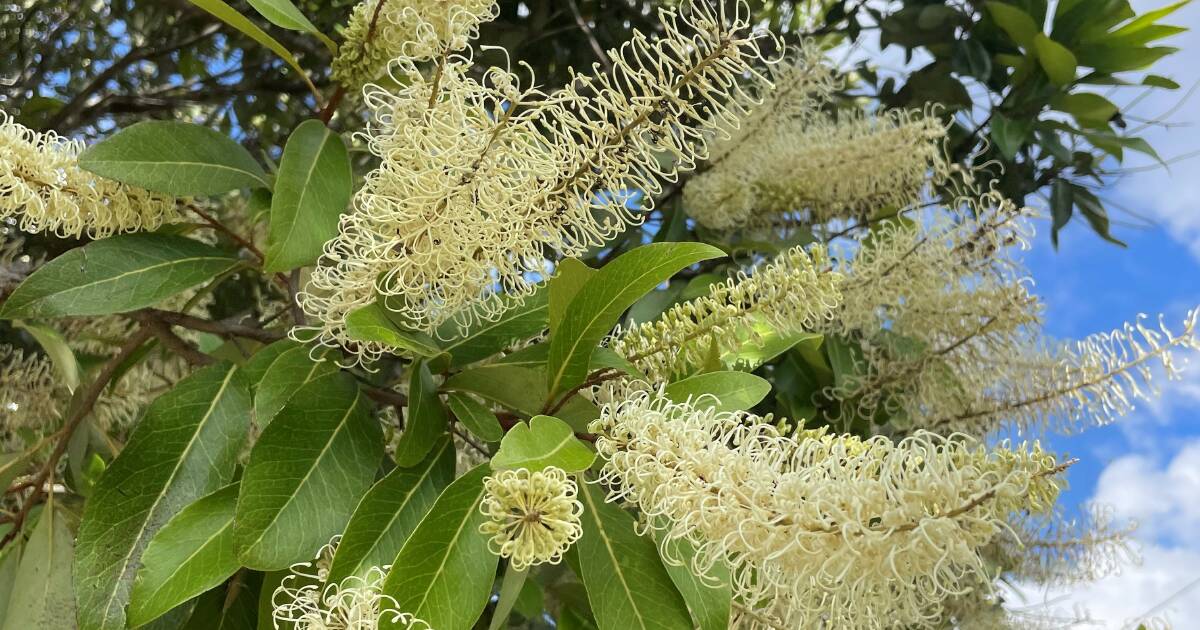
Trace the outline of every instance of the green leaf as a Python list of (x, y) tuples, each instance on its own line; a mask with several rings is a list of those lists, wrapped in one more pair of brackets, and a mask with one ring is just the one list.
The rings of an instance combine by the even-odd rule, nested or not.
[(242, 565), (259, 570), (278, 570), (307, 559), (344, 528), (362, 494), (368, 489), (383, 455), (382, 431), (350, 376), (338, 372), (313, 381), (298, 390), (262, 434), (252, 450), (242, 479), (235, 524), (235, 540)]
[(470, 326), (464, 334), (458, 334), (455, 322), (446, 322), (439, 331), (439, 337), (452, 340), (443, 345), (443, 350), (452, 356), (451, 367), (460, 367), (494, 355), (508, 348), (515, 342), (529, 339), (545, 331), (548, 326), (548, 288), (544, 285), (533, 294), (520, 300), (505, 295), (488, 298), (500, 303), (501, 316), (494, 321), (482, 321)]
[(339, 219), (351, 199), (353, 186), (351, 167), (346, 147), (341, 137), (317, 120), (309, 120), (300, 124), (288, 139), (279, 167), (271, 208), (270, 232), (264, 270), (268, 272), (280, 272), (312, 264), (321, 256), (324, 243), (337, 235)]
[(1001, 114), (997, 113), (992, 116), (989, 135), (995, 142), (1002, 155), (1010, 161), (1014, 159), (1028, 137), (1034, 121), (1030, 119), (1022, 119), (1018, 120), (1009, 118)]
[(237, 259), (207, 245), (183, 237), (152, 234), (127, 234), (99, 240), (69, 251), (42, 266), (25, 280), (0, 307), (0, 319), (35, 318), (112, 314), (150, 306), (210, 279), (238, 264)]
[(337, 52), (337, 46), (329, 37), (324, 34), (289, 0), (246, 0), (262, 16), (275, 25), (285, 29), (310, 33), (318, 38), (332, 54)]
[(74, 392), (80, 382), (78, 361), (66, 340), (59, 332), (47, 326), (28, 322), (14, 321), (14, 328), (26, 330), (35, 339), (52, 361), (57, 373), (70, 392)]
[(1058, 85), (1066, 85), (1074, 81), (1077, 72), (1078, 64), (1076, 57), (1069, 49), (1039, 32), (1035, 37), (1034, 44), (1039, 62), (1052, 82)]
[(598, 271), (589, 267), (578, 259), (568, 258), (559, 263), (555, 276), (548, 282), (549, 304), (549, 328), (553, 336), (567, 312), (568, 305), (579, 291)]
[(410, 373), (408, 406), (406, 411), (404, 431), (397, 444), (394, 459), (397, 466), (405, 467), (415, 465), (424, 459), (438, 441), (446, 432), (448, 424), (446, 413), (438, 396), (437, 389), (428, 367), (423, 362), (413, 365)]
[(78, 536), (74, 571), (80, 630), (120, 630), (125, 628), (125, 609), (136, 572), (147, 544), (160, 528), (185, 506), (229, 483), (248, 433), (250, 410), (249, 388), (236, 369), (220, 363), (194, 373), (152, 403), (125, 446), (100, 479), (88, 501)]
[(1057, 179), (1052, 184), (1050, 206), (1052, 220), (1051, 233), (1052, 243), (1056, 249), (1058, 245), (1058, 235), (1062, 228), (1066, 226), (1073, 214), (1073, 187), (1067, 180)]
[(507, 625), (507, 620), (523, 590), (529, 572), (528, 568), (518, 571), (510, 564), (505, 570), (496, 604), (487, 630), (499, 630)]
[(1075, 51), (1080, 65), (1091, 67), (1101, 73), (1111, 73), (1143, 70), (1151, 66), (1164, 57), (1178, 52), (1179, 48), (1163, 46), (1151, 47), (1102, 46), (1081, 47)]
[(532, 418), (528, 424), (522, 423), (516, 425), (504, 435), (498, 451), (490, 463), (495, 470), (526, 468), (532, 471), (539, 471), (550, 466), (555, 466), (569, 473), (583, 471), (590, 467), (596, 456), (594, 452), (578, 439), (570, 426), (561, 420), (551, 416), (539, 415)]
[(0, 626), (6, 630), (61, 630), (74, 627), (75, 603), (72, 588), (72, 564), (74, 552), (74, 537), (68, 525), (66, 513), (51, 502), (42, 511), (39, 519), (23, 549), (17, 569), (8, 607)]
[(266, 174), (246, 149), (228, 137), (214, 130), (194, 124), (172, 121), (143, 121), (129, 127), (84, 151), (79, 158), (79, 166), (98, 175), (131, 185), (175, 196), (214, 195), (245, 188), (270, 187)]
[(4, 628), (4, 620), (8, 613), (11, 595), (14, 590), (23, 549), (23, 542), (19, 539), (10, 543), (4, 550), (0, 551), (0, 629)]
[(284, 351), (269, 365), (257, 387), (254, 398), (254, 415), (256, 424), (260, 430), (265, 429), (299, 390), (311, 382), (338, 372), (338, 365), (333, 360), (314, 361), (311, 357), (309, 347), (297, 346)]
[(985, 6), (993, 19), (1012, 39), (1016, 43), (1027, 50), (1032, 48), (1036, 35), (1041, 33), (1041, 29), (1030, 15), (1013, 5), (997, 1), (988, 1)]
[(561, 327), (552, 338), (548, 362), (548, 394), (554, 395), (583, 383), (587, 375), (591, 355), (595, 348), (618, 321), (622, 313), (642, 296), (684, 268), (701, 261), (724, 256), (720, 249), (701, 243), (653, 243), (630, 251), (605, 266), (584, 285), (570, 302)]
[(1171, 90), (1176, 90), (1181, 87), (1179, 83), (1169, 78), (1157, 75), (1150, 74), (1145, 76), (1142, 81), (1142, 85)]
[[(479, 367), (464, 371), (451, 377), (443, 385), (444, 390), (471, 392), (490, 402), (495, 403), (529, 417), (540, 414), (547, 396), (545, 370), (513, 365), (498, 364)], [(599, 417), (599, 409), (584, 398), (576, 396), (555, 413), (558, 417), (566, 421), (578, 431), (584, 431), (588, 421)]]
[(660, 629), (669, 630), (687, 630), (694, 627), (686, 605), (660, 560), (655, 542), (635, 534), (633, 517), (616, 506), (605, 502), (600, 490), (589, 484), (582, 484), (580, 495), (584, 508), (582, 517), (583, 535), (575, 546), (579, 561), (582, 579), (600, 630)]
[(499, 442), (505, 433), (496, 416), (491, 410), (468, 395), (452, 392), (447, 397), (447, 402), (451, 412), (472, 434), (486, 442)]
[(1076, 206), (1097, 234), (1110, 243), (1123, 247), (1127, 247), (1126, 243), (1114, 237), (1110, 232), (1110, 222), (1103, 204), (1092, 192), (1080, 186), (1073, 185), (1073, 195)]
[(379, 342), (391, 347), (406, 351), (416, 356), (433, 357), (443, 353), (437, 342), (424, 333), (402, 329), (389, 318), (387, 309), (377, 301), (351, 312), (346, 319), (346, 335), (354, 340), (368, 342)]
[(313, 93), (320, 101), (319, 92), (303, 69), (289, 50), (228, 4), (222, 0), (188, 0), (193, 4), (203, 9), (236, 29), (273, 52), (286, 62), (306, 84)]
[(716, 402), (710, 398), (705, 399), (708, 405), (720, 411), (740, 411), (750, 409), (764, 399), (771, 389), (771, 383), (762, 378), (750, 373), (735, 371), (720, 371), (695, 375), (667, 385), (663, 393), (670, 399), (680, 403), (703, 396), (715, 396)]
[(196, 501), (179, 512), (152, 538), (143, 555), (130, 597), (128, 620), (130, 627), (139, 627), (156, 619), (181, 604), (219, 585), (240, 567), (233, 541), (233, 523), (239, 487), (234, 483)]
[[(259, 628), (258, 617), (259, 593), (262, 589), (264, 574), (250, 571), (242, 573), (225, 585), (212, 589), (197, 599), (194, 612), (182, 630), (255, 630)], [(262, 630), (268, 630), (274, 626), (270, 621)]]
[(676, 539), (667, 543), (669, 556), (683, 562), (679, 567), (664, 561), (664, 567), (689, 608), (696, 627), (700, 630), (727, 630), (729, 626), (732, 598), (731, 581), (728, 569), (721, 563), (714, 563), (711, 574), (704, 580), (693, 574), (692, 563), (697, 550), (684, 539)]
[(266, 373), (277, 360), (286, 352), (293, 349), (303, 347), (302, 344), (289, 339), (283, 339), (260, 349), (252, 355), (248, 361), (242, 366), (241, 371), (244, 377), (249, 384), (252, 392), (257, 391)]
[[(439, 630), (469, 630), (479, 618), (489, 600), (499, 558), (489, 550), (487, 537), (478, 530), (486, 518), (478, 509), (484, 493), (483, 480), (490, 468), (484, 463), (453, 482), (442, 494), (397, 555), (381, 591), (397, 601), (398, 609), (412, 614)], [(380, 626), (384, 630), (404, 627), (384, 619)]]
[(1056, 110), (1062, 111), (1071, 115), (1082, 124), (1086, 125), (1090, 122), (1098, 121), (1102, 122), (1107, 121), (1118, 111), (1117, 107), (1107, 99), (1098, 94), (1087, 92), (1067, 94), (1055, 99), (1052, 104)]
[(371, 568), (387, 565), (393, 560), (411, 534), (431, 508), (441, 491), (453, 481), (455, 469), (455, 450), (452, 442), (444, 437), (423, 461), (411, 468), (395, 468), (368, 491), (356, 508), (346, 528), (331, 565), (328, 582), (337, 583), (350, 576), (363, 577)]

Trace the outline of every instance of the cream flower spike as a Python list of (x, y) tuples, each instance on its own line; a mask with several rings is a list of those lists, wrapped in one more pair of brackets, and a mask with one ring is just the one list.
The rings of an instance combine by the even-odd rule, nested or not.
[(59, 378), (56, 374), (51, 360), (44, 355), (26, 354), (22, 349), (0, 343), (0, 433), (6, 434), (22, 428), (44, 429), (55, 427), (59, 419)]
[(810, 251), (797, 247), (780, 255), (770, 262), (726, 282), (713, 285), (708, 295), (674, 306), (656, 320), (616, 331), (611, 342), (612, 349), (630, 361), (655, 382), (667, 382), (702, 365), (715, 349), (718, 355), (733, 351), (758, 337), (763, 327), (783, 335), (814, 329), (831, 317), (840, 299), (838, 288), (842, 276), (829, 270), (830, 263), (823, 248), (815, 247)]
[(805, 430), (792, 437), (781, 435), (770, 420), (743, 413), (718, 412), (711, 406), (672, 402), (654, 392), (631, 388), (601, 397), (610, 399), (589, 429), (598, 436), (595, 446), (605, 461), (598, 483), (611, 489), (608, 500), (630, 502), (641, 510), (644, 526), (655, 530), (669, 562), (682, 562), (669, 554), (669, 542), (683, 538), (698, 550), (690, 568), (697, 576), (708, 576), (716, 564), (728, 565), (737, 602), (759, 619), (772, 619), (777, 627), (849, 627), (870, 629), (923, 623), (938, 616), (947, 598), (989, 585), (981, 553), (1007, 526), (1008, 515), (1020, 511), (1042, 512), (1051, 508), (1060, 490), (1055, 475), (1064, 468), (1037, 446), (989, 449), (961, 435), (947, 438), (922, 431), (897, 443), (881, 436), (866, 440)]
[(509, 559), (513, 569), (520, 571), (543, 563), (558, 564), (567, 550), (582, 534), (580, 518), (584, 507), (577, 498), (578, 489), (575, 481), (559, 468), (550, 467), (534, 473), (527, 469), (505, 470), (484, 479), (485, 495), (479, 509), (489, 520), (480, 526), (480, 531), (490, 536), (489, 547), (496, 555)]
[(353, 90), (379, 78), (393, 59), (406, 58), (415, 61), (428, 60), (447, 53), (464, 49), (477, 36), (479, 25), (495, 18), (499, 11), (495, 0), (366, 0), (355, 7), (347, 23), (340, 31), (343, 41), (333, 62), (333, 78)]
[(384, 627), (411, 630), (433, 630), (427, 623), (407, 613), (400, 612), (395, 598), (382, 594), (382, 587), (389, 567), (371, 567), (364, 576), (351, 576), (338, 583), (326, 584), (329, 566), (340, 537), (336, 537), (320, 550), (313, 561), (295, 564), (271, 597), (273, 627), (277, 630), (375, 630)]
[(4, 112), (0, 112), (0, 221), (13, 220), (25, 233), (49, 232), (61, 237), (103, 238), (117, 233), (156, 229), (176, 212), (176, 199), (93, 175), (78, 167), (78, 157), (85, 147), (81, 141), (66, 140), (52, 132), (40, 133), (21, 125)]
[(763, 78), (752, 68), (762, 59), (757, 45), (765, 35), (750, 29), (746, 4), (736, 3), (731, 13), (699, 1), (660, 13), (664, 32), (654, 40), (640, 34), (612, 53), (613, 74), (590, 77), (577, 74), (568, 86), (551, 96), (534, 89), (522, 89), (514, 73), (491, 67), (481, 80), (470, 77), (468, 59), (454, 56), (439, 63), (433, 77), (422, 76), (411, 59), (400, 59), (390, 67), (404, 87), (394, 93), (372, 86), (365, 98), (374, 115), (365, 138), (382, 163), (368, 178), (300, 299), (305, 310), (323, 323), (317, 334), (323, 344), (346, 346), (368, 361), (391, 349), (381, 344), (356, 344), (344, 336), (345, 316), (384, 295), (388, 306), (417, 329), (435, 333), (448, 320), (463, 326), (498, 316), (486, 298), (498, 292), (527, 296), (546, 270), (546, 256), (571, 257), (606, 242), (637, 221), (629, 191), (641, 191), (649, 198), (661, 190), (661, 185), (706, 156), (710, 131), (744, 116), (752, 95), (743, 89), (743, 77)]

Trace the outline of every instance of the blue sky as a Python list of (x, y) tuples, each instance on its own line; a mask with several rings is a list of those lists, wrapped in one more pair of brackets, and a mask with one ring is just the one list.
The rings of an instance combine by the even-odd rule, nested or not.
[[(1141, 403), (1133, 414), (1115, 424), (1074, 435), (1052, 437), (1052, 445), (1082, 459), (1069, 473), (1071, 487), (1064, 500), (1075, 505), (1093, 501), (1111, 506), (1118, 518), (1138, 519), (1142, 563), (1093, 585), (1045, 593), (1025, 592), (1033, 600), (1048, 600), (1057, 611), (1086, 608), (1097, 624), (1083, 627), (1120, 628), (1149, 611), (1172, 621), (1176, 628), (1200, 628), (1200, 497), (1200, 357), (1192, 356), (1192, 364), (1179, 382), (1160, 381), (1163, 396), (1151, 403)], [(1150, 228), (1117, 227), (1115, 232), (1130, 245), (1128, 249), (1117, 248), (1092, 236), (1084, 223), (1072, 223), (1063, 235), (1058, 253), (1052, 250), (1045, 235), (1046, 222), (1027, 260), (1039, 294), (1045, 299), (1047, 328), (1055, 336), (1075, 338), (1112, 329), (1141, 313), (1165, 313), (1169, 324), (1178, 328), (1187, 309), (1200, 307), (1200, 157), (1172, 163), (1169, 170), (1140, 170), (1125, 176), (1103, 196), (1154, 222)], [(1184, 86), (1177, 92), (1151, 96), (1125, 112), (1134, 118), (1155, 119), (1177, 108), (1166, 120), (1171, 126), (1154, 126), (1143, 133), (1166, 160), (1200, 150), (1200, 95), (1179, 103), (1200, 80), (1200, 3), (1193, 3), (1166, 20), (1193, 30), (1168, 42), (1184, 51), (1154, 69)], [(1140, 92), (1123, 88), (1109, 95), (1119, 105), (1130, 103)], [(1134, 1), (1139, 12), (1165, 4), (1165, 0)], [(1134, 156), (1125, 167), (1152, 166), (1150, 160)], [(1114, 219), (1141, 223), (1139, 219), (1118, 211)]]

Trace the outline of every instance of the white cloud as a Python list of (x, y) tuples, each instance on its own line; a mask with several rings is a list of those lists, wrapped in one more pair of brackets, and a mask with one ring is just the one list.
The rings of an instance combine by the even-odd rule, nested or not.
[[(1111, 506), (1118, 518), (1133, 518), (1142, 523), (1137, 535), (1142, 547), (1143, 563), (1128, 567), (1122, 573), (1068, 591), (1058, 590), (1042, 593), (1027, 588), (1022, 590), (1028, 602), (1054, 602), (1050, 608), (1056, 611), (1087, 610), (1100, 628), (1120, 629), (1151, 611), (1170, 620), (1177, 629), (1191, 628), (1200, 622), (1200, 534), (1200, 439), (1193, 439), (1183, 445), (1174, 457), (1164, 463), (1142, 455), (1128, 455), (1114, 460), (1101, 474), (1093, 500)], [(1190, 584), (1186, 592), (1175, 595)]]

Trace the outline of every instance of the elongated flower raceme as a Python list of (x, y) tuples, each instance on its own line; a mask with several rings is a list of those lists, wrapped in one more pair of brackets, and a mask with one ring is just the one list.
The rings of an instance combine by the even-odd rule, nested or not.
[(432, 332), (449, 319), (463, 325), (497, 316), (484, 298), (498, 291), (527, 296), (545, 271), (547, 255), (574, 256), (611, 238), (639, 219), (629, 202), (634, 190), (649, 196), (661, 190), (660, 179), (670, 179), (706, 154), (707, 131), (745, 114), (748, 97), (738, 80), (755, 74), (760, 35), (750, 30), (743, 3), (730, 15), (699, 3), (662, 13), (663, 34), (654, 41), (640, 34), (611, 55), (614, 73), (597, 77), (575, 76), (571, 84), (551, 97), (534, 89), (521, 89), (516, 75), (493, 67), (481, 81), (468, 76), (469, 61), (461, 56), (440, 60), (432, 77), (425, 78), (409, 60), (392, 64), (406, 86), (397, 92), (372, 87), (366, 94), (374, 119), (367, 133), (370, 148), (383, 162), (370, 176), (300, 299), (306, 311), (323, 322), (319, 335), (324, 343), (350, 346), (368, 360), (389, 349), (381, 344), (348, 344), (343, 330), (346, 315), (384, 295), (387, 306), (415, 328)]
[(84, 148), (83, 142), (63, 139), (52, 132), (40, 133), (20, 125), (4, 112), (0, 112), (0, 220), (14, 220), (21, 230), (32, 233), (49, 232), (61, 237), (78, 237), (103, 238), (117, 233), (155, 229), (176, 212), (176, 199), (96, 176), (79, 168), (78, 157)]
[(490, 536), (489, 546), (494, 553), (509, 560), (513, 569), (520, 571), (534, 565), (546, 563), (557, 564), (567, 550), (582, 534), (580, 518), (584, 507), (577, 498), (578, 489), (576, 484), (561, 468), (549, 467), (538, 472), (526, 469), (504, 470), (485, 479), (485, 495), (480, 507), (481, 512), (490, 519), (479, 528), (481, 532)]
[(1059, 493), (1058, 463), (1037, 446), (989, 450), (961, 435), (948, 438), (922, 432), (895, 443), (881, 436), (867, 440), (806, 430), (794, 437), (781, 436), (767, 417), (715, 411), (712, 406), (672, 402), (653, 392), (629, 389), (606, 392), (600, 418), (590, 428), (598, 437), (596, 447), (605, 461), (599, 481), (611, 489), (610, 500), (631, 502), (641, 510), (646, 526), (658, 530), (659, 541), (686, 540), (698, 550), (690, 569), (705, 576), (717, 562), (728, 565), (740, 607), (753, 613), (742, 621), (770, 619), (779, 627), (883, 628), (898, 624), (920, 625), (936, 620), (946, 599), (988, 585), (980, 553), (1005, 527), (1010, 514), (1023, 510), (1036, 512), (1050, 509)]
[(450, 52), (464, 49), (477, 35), (479, 25), (494, 18), (498, 10), (495, 0), (366, 0), (355, 7), (348, 22), (341, 30), (343, 41), (333, 62), (333, 78), (352, 90), (383, 76), (389, 62), (399, 57), (416, 61), (427, 60)]
[(56, 394), (61, 392), (52, 361), (46, 356), (26, 353), (22, 350), (6, 344), (0, 344), (0, 433), (8, 440), (12, 439), (12, 433), (19, 429), (53, 427), (59, 420), (59, 400)]
[(1078, 517), (1069, 518), (1057, 512), (1049, 515), (1015, 515), (1012, 520), (1012, 529), (997, 539), (988, 555), (1008, 575), (1018, 581), (1035, 583), (1046, 586), (1060, 586), (1094, 581), (1120, 572), (1122, 568), (1137, 563), (1140, 559), (1131, 539), (1137, 524), (1118, 525), (1114, 520), (1111, 510), (1103, 506), (1092, 506)]
[(839, 274), (828, 270), (830, 264), (823, 248), (817, 247), (807, 252), (798, 246), (782, 254), (770, 262), (726, 282), (713, 285), (708, 295), (674, 306), (655, 321), (643, 323), (615, 333), (610, 346), (657, 382), (667, 382), (702, 365), (708, 356), (731, 354), (766, 331), (784, 335), (813, 329), (831, 316), (840, 299), (838, 288), (841, 278)]
[(338, 542), (336, 538), (320, 550), (313, 561), (293, 565), (271, 597), (273, 626), (278, 630), (375, 630), (384, 627), (411, 630), (432, 630), (428, 624), (410, 614), (399, 611), (397, 601), (381, 592), (389, 567), (371, 567), (364, 576), (349, 576), (339, 583), (327, 583), (328, 569)]

